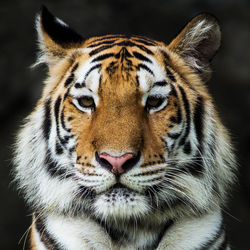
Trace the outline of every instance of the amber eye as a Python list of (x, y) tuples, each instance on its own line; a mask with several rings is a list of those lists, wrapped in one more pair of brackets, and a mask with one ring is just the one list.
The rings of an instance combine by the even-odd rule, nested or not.
[(146, 108), (149, 109), (153, 109), (157, 108), (163, 103), (164, 99), (162, 98), (151, 96), (149, 97), (148, 98), (146, 104)]
[(95, 107), (95, 103), (93, 98), (89, 96), (84, 96), (78, 99), (78, 101), (79, 105), (84, 108), (93, 108)]

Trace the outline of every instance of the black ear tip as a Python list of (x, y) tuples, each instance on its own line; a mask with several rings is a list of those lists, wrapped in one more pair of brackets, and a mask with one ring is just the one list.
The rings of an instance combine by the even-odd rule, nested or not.
[(47, 7), (43, 4), (42, 4), (40, 8), (40, 11), (41, 13), (46, 12), (44, 13), (49, 12), (50, 13)]
[(49, 12), (47, 7), (46, 6), (42, 4), (40, 8), (40, 13), (42, 17), (43, 13)]
[(45, 5), (41, 5), (40, 10), (40, 14), (41, 20), (48, 18), (54, 18), (53, 14), (51, 13)]
[(40, 9), (41, 13), (43, 10), (48, 10), (47, 7), (43, 4), (41, 4)]

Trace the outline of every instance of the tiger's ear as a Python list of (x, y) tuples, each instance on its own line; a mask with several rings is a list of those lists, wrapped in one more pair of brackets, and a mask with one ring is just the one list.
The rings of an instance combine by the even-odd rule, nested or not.
[(211, 73), (210, 67), (210, 63), (216, 52), (220, 46), (221, 40), (221, 34), (219, 25), (217, 19), (213, 16), (209, 14), (200, 14), (195, 17), (188, 23), (171, 43), (170, 42), (169, 48), (178, 54), (185, 60), (187, 64), (198, 72), (203, 80), (205, 81), (209, 80)]
[(58, 18), (52, 15), (45, 6), (42, 6), (41, 10), (36, 19), (36, 27), (38, 34), (38, 39), (40, 51), (37, 62), (33, 65), (35, 66), (41, 63), (47, 63), (49, 66), (54, 64), (64, 57), (73, 49), (79, 48), (82, 43), (83, 43), (84, 39), (77, 33), (72, 29), (68, 25)]

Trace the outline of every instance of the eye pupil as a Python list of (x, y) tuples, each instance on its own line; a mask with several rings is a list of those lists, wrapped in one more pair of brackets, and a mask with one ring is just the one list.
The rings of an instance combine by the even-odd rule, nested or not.
[(78, 99), (78, 101), (79, 105), (86, 108), (90, 108), (94, 107), (94, 102), (93, 98), (88, 96), (85, 96)]
[(161, 100), (153, 97), (150, 97), (148, 100), (148, 104), (150, 104), (152, 106), (157, 106), (160, 101)]
[(148, 109), (152, 108), (156, 108), (160, 106), (163, 102), (163, 98), (152, 97), (148, 97), (146, 104), (146, 106)]

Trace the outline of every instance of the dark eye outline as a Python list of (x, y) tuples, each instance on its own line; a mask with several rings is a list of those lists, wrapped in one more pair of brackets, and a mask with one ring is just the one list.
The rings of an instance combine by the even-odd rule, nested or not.
[[(166, 97), (165, 97), (149, 96), (147, 99), (145, 106), (146, 110), (155, 110), (161, 106), (164, 102), (166, 99)], [(156, 105), (153, 105), (149, 103), (150, 99), (155, 100), (157, 100), (158, 101)]]
[[(77, 103), (78, 103), (80, 107), (87, 109), (95, 109), (95, 102), (93, 97), (89, 96), (81, 96), (83, 97), (77, 98)], [(92, 100), (92, 104), (90, 105), (84, 105), (82, 102), (83, 99), (87, 99)]]

